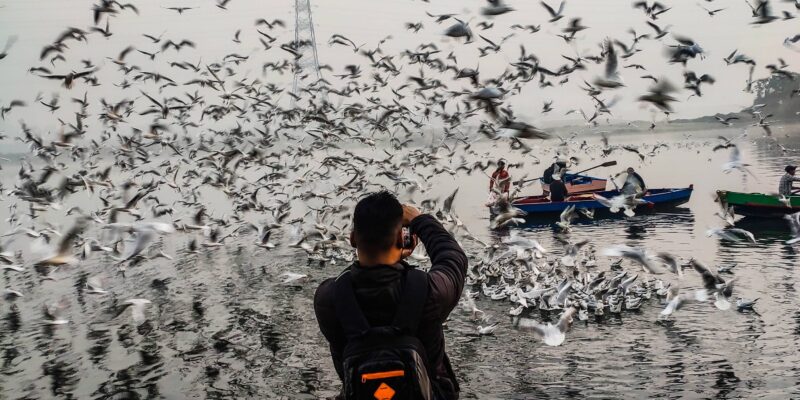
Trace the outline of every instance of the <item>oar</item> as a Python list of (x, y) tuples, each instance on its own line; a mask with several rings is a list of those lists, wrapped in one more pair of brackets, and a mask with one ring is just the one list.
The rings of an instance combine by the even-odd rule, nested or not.
[[(578, 175), (598, 168), (605, 167), (609, 167), (617, 165), (617, 161), (608, 161), (596, 166), (576, 172), (572, 173), (569, 174), (571, 175)], [(544, 177), (537, 177), (539, 178), (527, 179), (519, 183), (520, 185), (526, 183), (542, 179)]]

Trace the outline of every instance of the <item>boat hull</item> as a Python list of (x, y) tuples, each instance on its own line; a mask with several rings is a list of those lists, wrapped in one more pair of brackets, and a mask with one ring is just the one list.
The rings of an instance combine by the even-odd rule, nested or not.
[(748, 193), (725, 191), (717, 191), (718, 197), (723, 203), (733, 207), (736, 214), (744, 216), (755, 217), (780, 218), (788, 214), (800, 212), (800, 196), (788, 196), (789, 201), (788, 205), (780, 201), (780, 197), (776, 195), (771, 195), (760, 193)]
[[(515, 199), (512, 203), (513, 206), (524, 211), (529, 215), (536, 215), (560, 213), (566, 208), (574, 205), (578, 209), (583, 208), (593, 210), (604, 210), (608, 208), (594, 198), (594, 194), (607, 198), (614, 197), (620, 195), (619, 191), (614, 190), (569, 196), (565, 202), (550, 202), (546, 196), (531, 196)], [(687, 188), (669, 189), (651, 189), (641, 198), (647, 202), (636, 207), (636, 211), (641, 211), (641, 209), (652, 209), (662, 206), (676, 206), (688, 202), (693, 191), (693, 186)]]

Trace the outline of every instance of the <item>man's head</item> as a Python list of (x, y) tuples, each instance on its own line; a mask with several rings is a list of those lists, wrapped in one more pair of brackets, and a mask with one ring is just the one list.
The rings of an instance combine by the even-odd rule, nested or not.
[(398, 243), (402, 243), (401, 233), (403, 217), (403, 209), (401, 204), (394, 195), (386, 191), (380, 191), (369, 195), (363, 198), (357, 203), (353, 215), (353, 229), (351, 233), (351, 244), (357, 248), (360, 262), (375, 261), (375, 263), (383, 263), (390, 259), (392, 264), (398, 260), (402, 251)]
[(626, 171), (627, 171), (628, 174), (633, 174), (635, 172), (634, 168), (630, 167), (628, 167)]
[(797, 167), (795, 166), (790, 165), (785, 167), (785, 171), (791, 175), (795, 175), (795, 174)]
[(502, 170), (503, 169), (505, 168), (506, 164), (505, 160), (501, 159), (497, 162), (498, 169)]

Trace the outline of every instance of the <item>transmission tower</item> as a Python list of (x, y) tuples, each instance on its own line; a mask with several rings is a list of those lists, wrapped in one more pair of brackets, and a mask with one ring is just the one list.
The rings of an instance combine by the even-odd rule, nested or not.
[(295, 42), (296, 50), (301, 55), (296, 61), (292, 93), (298, 95), (304, 77), (312, 77), (321, 78), (314, 28), (311, 9), (310, 0), (295, 0), (296, 15), (295, 28)]

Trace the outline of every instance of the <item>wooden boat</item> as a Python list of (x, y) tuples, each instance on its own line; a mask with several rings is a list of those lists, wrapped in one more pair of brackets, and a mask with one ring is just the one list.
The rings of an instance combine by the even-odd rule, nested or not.
[[(513, 206), (524, 211), (529, 215), (534, 214), (547, 214), (560, 213), (568, 207), (574, 205), (578, 209), (607, 209), (607, 207), (600, 203), (595, 196), (598, 195), (608, 199), (621, 195), (618, 190), (598, 192), (579, 194), (570, 196), (563, 202), (551, 202), (548, 197), (543, 195), (537, 196), (529, 196), (515, 199), (512, 203)], [(693, 191), (693, 185), (686, 188), (678, 188), (648, 189), (642, 198), (646, 203), (638, 206), (637, 210), (645, 207), (653, 209), (659, 206), (676, 206), (688, 202)]]
[(717, 193), (719, 199), (722, 203), (733, 207), (735, 213), (744, 216), (771, 217), (780, 218), (790, 213), (800, 212), (800, 196), (791, 196), (787, 197), (788, 202), (781, 202), (781, 196), (773, 194), (753, 193), (745, 193), (719, 190)]
[[(606, 190), (607, 180), (605, 179), (582, 175), (569, 175), (569, 174), (564, 177), (566, 187), (569, 194), (580, 194), (585, 193), (598, 192)], [(543, 181), (540, 181), (544, 193), (549, 193), (549, 185), (544, 183)]]

